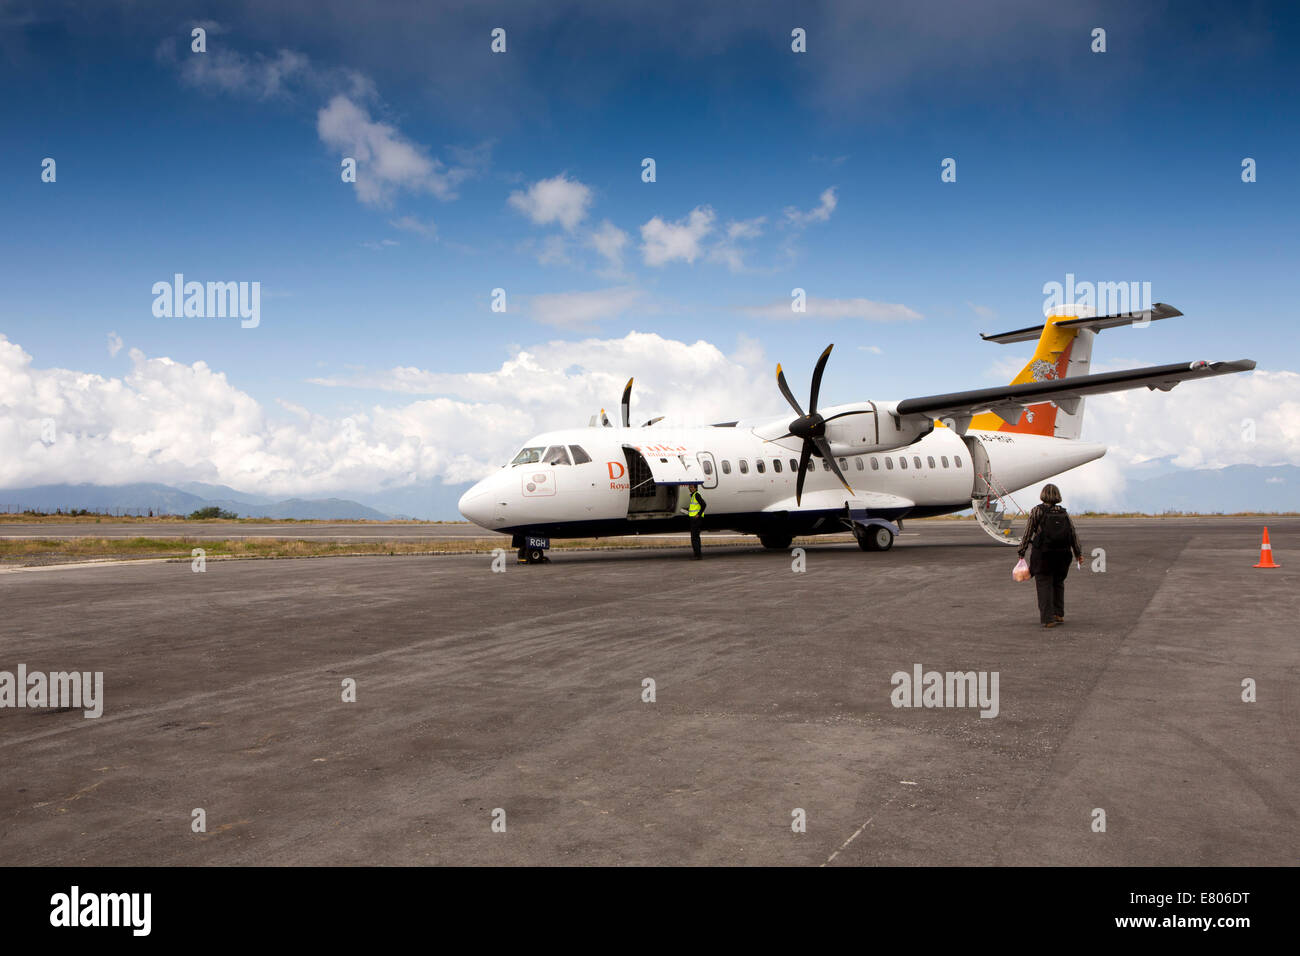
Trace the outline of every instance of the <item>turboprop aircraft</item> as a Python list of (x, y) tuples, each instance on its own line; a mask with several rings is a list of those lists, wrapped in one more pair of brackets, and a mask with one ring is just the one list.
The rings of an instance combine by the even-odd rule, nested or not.
[(1077, 307), (1059, 308), (1039, 325), (981, 338), (1001, 344), (1038, 340), (1033, 358), (1008, 385), (902, 399), (819, 406), (821, 380), (833, 347), (829, 345), (816, 362), (806, 411), (792, 392), (778, 363), (776, 384), (797, 417), (679, 428), (655, 419), (641, 426), (630, 425), (631, 379), (623, 392), (621, 427), (615, 427), (603, 413), (586, 427), (549, 432), (530, 439), (510, 462), (469, 489), (459, 501), (459, 511), (473, 524), (510, 535), (522, 561), (543, 561), (551, 539), (687, 531), (686, 485), (697, 484), (708, 503), (702, 528), (756, 535), (766, 549), (788, 549), (794, 537), (851, 531), (864, 551), (888, 551), (906, 517), (936, 516), (971, 509), (986, 532), (1003, 543), (1018, 545), (1017, 518), (1024, 515), (1011, 493), (1105, 455), (1106, 446), (1079, 440), (1086, 396), (1143, 387), (1168, 391), (1181, 382), (1252, 370), (1255, 361), (1187, 362), (1093, 374), (1089, 370), (1093, 340), (1099, 331), (1136, 323), (1141, 326), (1183, 314), (1158, 302), (1148, 310), (1117, 315), (1077, 317)]

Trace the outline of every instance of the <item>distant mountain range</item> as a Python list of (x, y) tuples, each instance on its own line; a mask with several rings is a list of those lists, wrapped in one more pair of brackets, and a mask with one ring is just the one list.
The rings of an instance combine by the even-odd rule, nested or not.
[(1269, 466), (1237, 465), (1219, 469), (1190, 469), (1166, 471), (1154, 477), (1129, 481), (1124, 494), (1125, 510), (1150, 513), (1162, 513), (1167, 511), (1210, 512), (1300, 512), (1300, 466)]
[[(424, 520), (459, 520), (455, 505), (468, 484), (446, 485), (435, 483), (379, 492), (344, 492), (348, 497), (278, 500), (220, 485), (190, 482), (176, 486), (148, 483), (107, 486), (87, 484), (41, 486), (0, 491), (0, 510), (75, 510), (187, 515), (198, 509), (215, 506), (243, 517), (312, 520), (389, 520), (393, 518), (414, 518)], [(1220, 469), (1179, 469), (1166, 462), (1155, 462), (1131, 471), (1123, 502), (1112, 510), (1159, 514), (1171, 511), (1207, 513), (1258, 512), (1300, 512), (1300, 467), (1238, 465)]]
[(37, 510), (47, 512), (85, 509), (100, 512), (166, 515), (187, 515), (199, 509), (215, 506), (243, 517), (262, 518), (331, 520), (389, 520), (392, 516), (356, 501), (337, 498), (277, 500), (244, 494), (223, 486), (188, 483), (185, 487), (191, 490), (156, 483), (135, 483), (115, 486), (85, 484), (69, 485), (48, 485), (15, 489), (0, 489), (0, 509), (7, 511)]

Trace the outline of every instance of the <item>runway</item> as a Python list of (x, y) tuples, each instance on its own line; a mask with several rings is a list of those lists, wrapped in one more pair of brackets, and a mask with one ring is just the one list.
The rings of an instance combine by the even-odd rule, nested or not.
[[(803, 574), (786, 553), (717, 545), (698, 563), (684, 549), (554, 553), (550, 564), (493, 570), (488, 555), (213, 561), (199, 574), (186, 562), (22, 570), (0, 575), (0, 669), (103, 671), (104, 716), (86, 720), (78, 710), (0, 709), (0, 864), (769, 864), (1294, 865), (1300, 845), (1298, 658), (1300, 519), (1080, 520), (1087, 565), (1068, 578), (1065, 628), (1039, 629), (1032, 585), (1011, 582), (1014, 555), (965, 522), (914, 522), (887, 554), (839, 544), (807, 547)], [(983, 719), (976, 708), (895, 708), (891, 676), (914, 669), (999, 674), (998, 716)], [(1266, 522), (1281, 570), (1253, 570)], [(341, 701), (342, 681), (356, 680), (356, 703)], [(1257, 703), (1241, 701), (1245, 678), (1257, 683)], [(206, 833), (191, 832), (194, 809), (206, 812)], [(492, 831), (494, 810), (505, 810), (506, 832)], [(791, 831), (796, 809), (806, 814), (806, 832)], [(654, 680), (655, 702), (642, 701), (644, 680)]]

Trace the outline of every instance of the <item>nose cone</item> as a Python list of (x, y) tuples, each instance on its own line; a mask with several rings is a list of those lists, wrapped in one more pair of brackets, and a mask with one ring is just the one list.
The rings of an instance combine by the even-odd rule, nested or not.
[(460, 499), (458, 503), (458, 511), (471, 523), (487, 528), (491, 519), (491, 496), (487, 486), (489, 482), (485, 480), (479, 482), (469, 489)]

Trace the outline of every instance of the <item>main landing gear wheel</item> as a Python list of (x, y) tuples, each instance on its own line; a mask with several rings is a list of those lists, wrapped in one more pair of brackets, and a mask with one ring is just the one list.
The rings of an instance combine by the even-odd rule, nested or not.
[(876, 525), (856, 533), (857, 542), (862, 551), (888, 551), (892, 546), (894, 539), (894, 535), (887, 527)]
[(794, 538), (790, 535), (778, 534), (766, 534), (759, 537), (760, 542), (765, 549), (772, 550), (785, 550), (789, 549)]
[(521, 563), (536, 564), (545, 563), (549, 560), (545, 554), (544, 550), (539, 548), (530, 548), (528, 549), (520, 549), (518, 553), (518, 561)]

